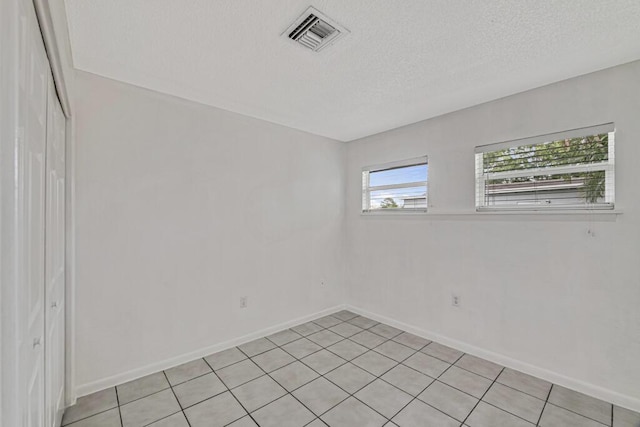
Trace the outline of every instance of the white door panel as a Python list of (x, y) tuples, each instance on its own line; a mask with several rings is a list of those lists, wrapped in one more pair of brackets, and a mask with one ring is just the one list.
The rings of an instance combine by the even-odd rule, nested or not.
[(45, 318), (46, 335), (45, 358), (46, 386), (45, 390), (46, 406), (46, 427), (56, 427), (59, 423), (62, 415), (64, 391), (65, 341), (64, 307), (65, 295), (65, 135), (65, 119), (56, 94), (52, 79), (49, 83), (46, 160), (46, 231)]
[(21, 338), (19, 345), (21, 386), (18, 391), (22, 402), (21, 415), (22, 427), (45, 427), (45, 368), (44, 364), (45, 320), (45, 218), (46, 131), (49, 67), (32, 3), (24, 0), (19, 6), (20, 21), (18, 107), (18, 161), (19, 184), (18, 193), (19, 203), (18, 228), (20, 245), (20, 260), (19, 315), (17, 320)]

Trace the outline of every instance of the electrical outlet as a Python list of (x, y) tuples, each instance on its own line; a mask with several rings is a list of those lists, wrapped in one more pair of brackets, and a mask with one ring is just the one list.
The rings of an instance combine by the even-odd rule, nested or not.
[(240, 308), (247, 308), (248, 302), (248, 297), (246, 296), (244, 296), (240, 298)]
[(460, 305), (460, 299), (459, 295), (455, 294), (452, 294), (451, 302), (452, 306), (457, 307), (461, 306)]

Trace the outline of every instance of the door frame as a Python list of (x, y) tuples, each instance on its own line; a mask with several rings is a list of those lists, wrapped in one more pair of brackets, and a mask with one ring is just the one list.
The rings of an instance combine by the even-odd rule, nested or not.
[(15, 108), (17, 100), (18, 58), (18, 4), (16, 0), (0, 2), (0, 54), (2, 59), (0, 63), (0, 92), (4, 94), (0, 99), (0, 313), (0, 388), (0, 422), (2, 426), (18, 425), (20, 415), (18, 396), (12, 391), (17, 389), (19, 375), (18, 332), (16, 323), (17, 313), (17, 290), (19, 270), (18, 265), (18, 194), (16, 190), (16, 164), (15, 159), (17, 151), (17, 109)]

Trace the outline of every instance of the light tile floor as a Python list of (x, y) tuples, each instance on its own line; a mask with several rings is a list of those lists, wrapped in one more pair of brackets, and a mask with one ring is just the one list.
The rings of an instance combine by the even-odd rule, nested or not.
[(252, 426), (273, 427), (377, 427), (451, 426), (482, 427), (537, 426), (552, 427), (640, 427), (640, 414), (616, 406), (507, 368), (346, 311), (342, 311), (269, 336), (112, 388), (80, 398), (77, 404), (65, 412), (63, 425), (71, 427), (248, 427)]

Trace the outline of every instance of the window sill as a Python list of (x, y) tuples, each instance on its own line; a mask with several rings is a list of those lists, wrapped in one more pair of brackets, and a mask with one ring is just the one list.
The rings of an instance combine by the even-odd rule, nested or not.
[(406, 218), (418, 218), (432, 220), (480, 220), (484, 219), (489, 220), (506, 219), (510, 218), (516, 220), (520, 219), (525, 220), (565, 220), (569, 221), (573, 220), (578, 221), (616, 221), (617, 217), (623, 213), (621, 209), (603, 210), (540, 210), (536, 211), (520, 210), (488, 211), (464, 210), (437, 210), (432, 208), (427, 211), (408, 212), (404, 211), (376, 212), (361, 212), (361, 217)]
[(360, 216), (395, 216), (401, 217), (408, 216), (425, 216), (429, 215), (428, 210), (417, 209), (413, 210), (405, 209), (384, 209), (386, 210), (366, 211), (361, 211)]
[(582, 215), (617, 215), (622, 213), (622, 211), (618, 209), (596, 208), (598, 209), (540, 209), (536, 210), (522, 209), (492, 209), (475, 211), (472, 213), (483, 215), (524, 215)]

